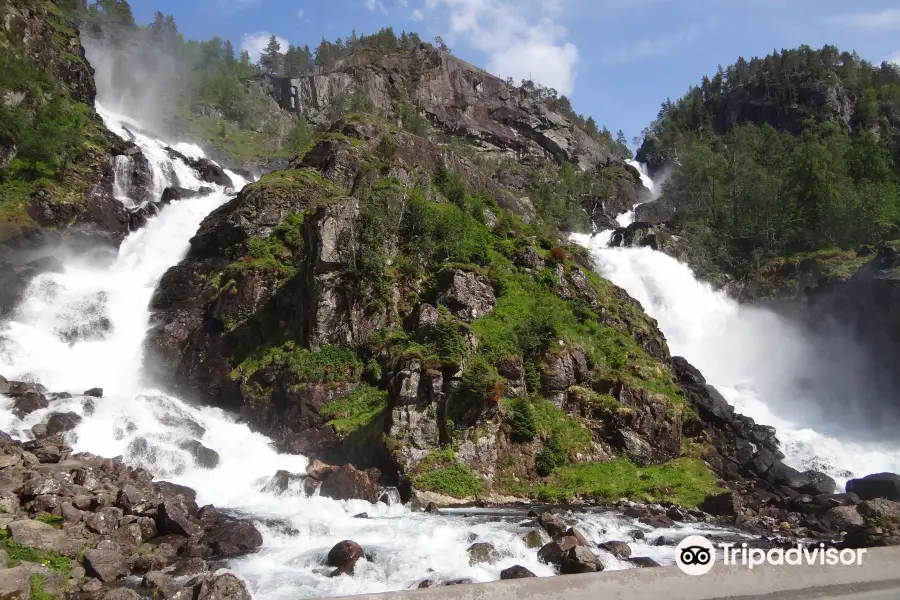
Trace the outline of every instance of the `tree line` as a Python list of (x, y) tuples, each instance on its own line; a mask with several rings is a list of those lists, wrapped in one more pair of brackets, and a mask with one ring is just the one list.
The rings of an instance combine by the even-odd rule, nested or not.
[(830, 248), (850, 248), (900, 236), (900, 68), (888, 62), (875, 66), (852, 52), (842, 52), (830, 45), (818, 50), (805, 46), (746, 61), (742, 59), (692, 88), (679, 101), (665, 101), (657, 119), (646, 132), (639, 158), (657, 166), (668, 163), (680, 167), (663, 188), (663, 199), (677, 209), (680, 225), (696, 250), (733, 274), (744, 274), (773, 257)]

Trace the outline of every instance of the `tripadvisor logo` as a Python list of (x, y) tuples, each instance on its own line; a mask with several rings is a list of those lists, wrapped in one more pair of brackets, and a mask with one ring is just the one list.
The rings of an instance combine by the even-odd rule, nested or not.
[[(747, 543), (739, 545), (735, 543), (718, 543), (717, 547), (721, 550), (724, 566), (741, 565), (750, 569), (765, 564), (798, 566), (803, 565), (844, 566), (861, 565), (866, 549), (846, 549), (826, 548), (824, 542), (810, 548), (799, 543), (794, 549), (774, 548), (767, 550), (759, 548), (749, 548)], [(705, 536), (693, 535), (686, 538), (679, 543), (676, 549), (676, 563), (683, 572), (689, 575), (702, 575), (708, 573), (716, 562), (716, 547)]]

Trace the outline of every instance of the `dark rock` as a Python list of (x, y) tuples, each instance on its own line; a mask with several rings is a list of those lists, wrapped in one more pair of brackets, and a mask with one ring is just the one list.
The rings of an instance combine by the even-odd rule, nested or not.
[(85, 570), (88, 575), (96, 578), (105, 583), (111, 582), (126, 576), (129, 572), (128, 566), (126, 560), (118, 551), (94, 549), (85, 552), (83, 562)]
[(449, 580), (444, 582), (440, 584), (440, 587), (445, 587), (459, 585), (469, 585), (475, 582), (470, 578), (459, 578), (461, 579)]
[(548, 512), (544, 512), (538, 518), (538, 523), (548, 534), (552, 538), (556, 538), (563, 535), (569, 529), (569, 525), (560, 517)]
[(594, 553), (587, 546), (578, 546), (569, 549), (559, 567), (560, 573), (564, 575), (569, 574), (577, 574), (594, 572), (603, 570), (603, 565), (599, 561)]
[(365, 557), (364, 551), (357, 543), (350, 540), (345, 540), (335, 545), (329, 552), (326, 561), (326, 566), (335, 567), (342, 573), (347, 574), (352, 574), (355, 564), (361, 559)]
[(879, 473), (870, 475), (857, 479), (852, 479), (846, 483), (846, 492), (857, 494), (861, 500), (871, 500), (877, 498), (884, 498), (895, 501), (900, 501), (900, 475), (892, 473)]
[(377, 500), (379, 489), (379, 482), (370, 473), (361, 471), (350, 465), (343, 465), (325, 478), (320, 489), (320, 495), (337, 500), (362, 499), (373, 503)]
[(847, 531), (864, 525), (864, 520), (862, 515), (857, 511), (856, 507), (848, 506), (840, 506), (829, 509), (825, 514), (823, 518), (834, 527), (842, 531)]
[(707, 496), (701, 505), (701, 509), (707, 513), (716, 516), (736, 516), (740, 514), (743, 508), (743, 503), (739, 494), (732, 492), (724, 492), (720, 494)]
[(220, 458), (218, 452), (206, 447), (196, 440), (188, 440), (179, 444), (180, 448), (188, 452), (194, 459), (196, 466), (205, 469), (213, 469), (218, 466)]
[(294, 483), (303, 481), (309, 478), (299, 474), (291, 473), (285, 470), (279, 470), (266, 484), (263, 488), (266, 491), (280, 495), (286, 492)]
[(573, 537), (561, 537), (544, 545), (538, 552), (538, 558), (540, 561), (548, 564), (561, 565), (566, 556), (568, 551), (579, 545), (577, 540)]
[(437, 505), (433, 502), (429, 502), (426, 507), (425, 510), (426, 513), (435, 514), (440, 514), (440, 511)]
[(608, 552), (618, 558), (627, 558), (631, 556), (632, 552), (631, 548), (626, 542), (618, 541), (611, 541), (598, 544), (599, 548)]
[(353, 514), (353, 518), (358, 519), (368, 519), (369, 517), (368, 513), (364, 512), (354, 515)]
[(34, 520), (21, 520), (10, 522), (7, 526), (8, 537), (19, 546), (57, 553), (69, 557), (75, 557), (81, 550), (85, 541), (70, 536), (66, 533), (42, 522)]
[(262, 546), (263, 539), (261, 534), (252, 522), (221, 517), (209, 528), (203, 538), (210, 550), (209, 558), (228, 558), (256, 551)]
[(142, 587), (148, 589), (155, 600), (162, 600), (171, 598), (176, 594), (178, 587), (173, 578), (169, 575), (160, 571), (152, 571), (145, 574), (141, 582)]
[(195, 587), (193, 600), (251, 600), (251, 596), (243, 582), (234, 575), (230, 573), (226, 573), (219, 575), (205, 576), (199, 586)]
[(521, 537), (528, 548), (533, 549), (539, 549), (544, 543), (542, 538), (539, 532), (535, 530), (531, 530)]
[[(163, 206), (175, 200), (195, 198), (204, 194), (202, 189), (199, 191), (174, 186), (165, 188), (159, 201)], [(203, 188), (210, 191), (206, 193), (213, 191), (207, 188)]]
[[(102, 600), (141, 600), (141, 596), (139, 595), (133, 590), (126, 587), (117, 587), (108, 591), (102, 596)], [(103, 588), (98, 586), (98, 591)], [(81, 591), (86, 591), (83, 586)]]
[(85, 516), (84, 521), (87, 529), (97, 534), (104, 536), (109, 535), (119, 527), (119, 522), (123, 515), (123, 511), (115, 507), (105, 507)]
[(48, 417), (46, 435), (50, 436), (54, 436), (61, 433), (75, 429), (83, 418), (75, 412), (60, 413), (54, 412)]
[(803, 473), (810, 482), (798, 490), (802, 493), (807, 493), (814, 496), (824, 494), (832, 494), (837, 490), (837, 485), (834, 479), (823, 473), (811, 470)]
[(188, 512), (181, 506), (172, 501), (167, 500), (158, 505), (157, 528), (162, 535), (171, 534), (199, 537), (202, 533), (201, 525), (188, 515)]
[(525, 567), (519, 565), (515, 565), (501, 571), (500, 578), (502, 580), (518, 579), (536, 577), (536, 575)]
[(468, 563), (471, 565), (486, 563), (493, 564), (499, 556), (497, 550), (492, 544), (486, 543), (474, 543), (467, 550), (470, 558)]
[(590, 543), (584, 535), (579, 531), (575, 529), (570, 527), (563, 535), (566, 537), (574, 537), (577, 541), (579, 545), (588, 546)]
[(657, 567), (661, 565), (654, 560), (648, 557), (632, 557), (627, 560), (639, 568)]
[(37, 410), (47, 408), (49, 404), (46, 397), (41, 393), (34, 390), (30, 390), (20, 395), (15, 395), (9, 394), (14, 398), (13, 411), (20, 419)]
[(103, 388), (92, 388), (83, 392), (83, 396), (102, 398), (103, 396)]
[(189, 163), (198, 173), (201, 180), (224, 187), (233, 187), (233, 181), (218, 164), (204, 158), (199, 159), (191, 160)]
[(140, 489), (130, 484), (126, 484), (119, 491), (116, 498), (116, 505), (123, 510), (125, 514), (145, 514), (150, 510), (157, 507), (152, 494), (147, 490)]
[(321, 481), (339, 469), (339, 467), (333, 465), (329, 465), (316, 458), (309, 463), (306, 469), (306, 473), (308, 476)]

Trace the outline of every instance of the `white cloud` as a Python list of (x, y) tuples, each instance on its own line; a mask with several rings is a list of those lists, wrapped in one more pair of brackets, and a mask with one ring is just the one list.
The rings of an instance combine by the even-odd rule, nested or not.
[(691, 43), (697, 38), (700, 32), (700, 28), (697, 24), (693, 24), (687, 28), (662, 37), (642, 39), (633, 44), (626, 45), (615, 51), (603, 55), (602, 59), (609, 63), (625, 63), (668, 54), (683, 46)]
[(379, 10), (383, 14), (387, 14), (387, 9), (382, 0), (364, 0), (365, 7), (372, 11)]
[(571, 94), (574, 89), (579, 52), (575, 44), (564, 41), (568, 31), (558, 23), (565, 0), (425, 0), (425, 7), (431, 10), (445, 7), (449, 20), (449, 30), (445, 38), (450, 47), (460, 38), (472, 46), (488, 55), (486, 69), (494, 74), (519, 80), (529, 78), (543, 85), (554, 88), (561, 94)]
[[(271, 37), (272, 33), (266, 31), (262, 31), (251, 34), (245, 34), (240, 48), (248, 52), (252, 61), (257, 62), (262, 52), (268, 44)], [(283, 52), (287, 50), (289, 44), (288, 40), (277, 35), (276, 38), (280, 44)]]
[(885, 31), (889, 30), (900, 29), (900, 9), (887, 9), (882, 11), (851, 13), (846, 13), (832, 17), (829, 21), (833, 24), (842, 25), (869, 30), (878, 30)]
[(424, 12), (422, 9), (416, 9), (412, 11), (411, 15), (410, 15), (412, 19), (416, 21), (420, 21), (424, 20), (425, 17)]
[(894, 53), (883, 60), (886, 62), (892, 63), (900, 67), (900, 49)]

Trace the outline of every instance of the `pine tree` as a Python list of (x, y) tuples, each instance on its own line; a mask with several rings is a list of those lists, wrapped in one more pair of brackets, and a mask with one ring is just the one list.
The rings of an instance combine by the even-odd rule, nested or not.
[(280, 72), (281, 68), (281, 57), (280, 53), (281, 47), (280, 43), (274, 33), (270, 39), (260, 58), (260, 64), (268, 73), (276, 74)]

